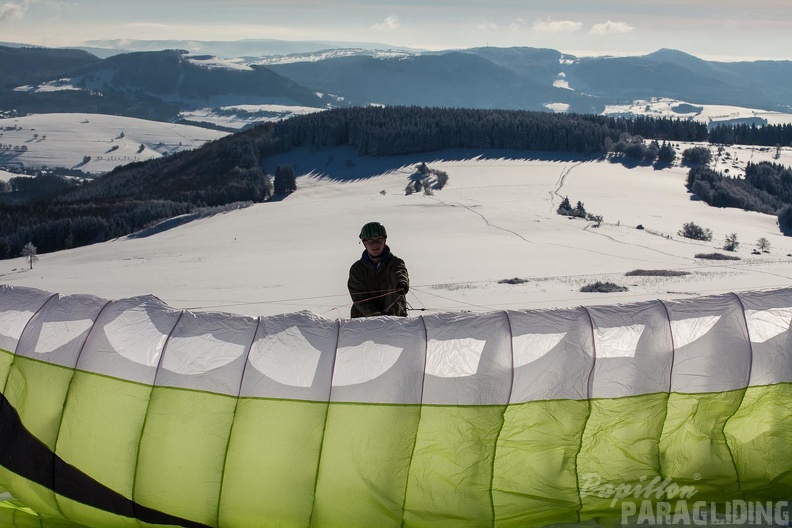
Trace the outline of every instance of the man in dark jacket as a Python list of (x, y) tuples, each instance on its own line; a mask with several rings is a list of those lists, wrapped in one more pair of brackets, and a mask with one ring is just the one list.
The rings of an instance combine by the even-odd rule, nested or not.
[(409, 289), (409, 277), (404, 261), (391, 253), (390, 248), (386, 245), (387, 233), (384, 226), (378, 222), (371, 222), (364, 225), (359, 236), (365, 247), (362, 257), (352, 265), (349, 272), (348, 288), (353, 301), (351, 312), (353, 318), (383, 315), (408, 316), (405, 296)]

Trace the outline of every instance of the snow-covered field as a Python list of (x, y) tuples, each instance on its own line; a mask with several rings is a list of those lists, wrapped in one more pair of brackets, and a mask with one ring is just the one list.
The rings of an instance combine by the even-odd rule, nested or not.
[(676, 118), (684, 120), (693, 120), (709, 124), (737, 122), (754, 122), (758, 124), (780, 125), (792, 123), (792, 113), (782, 113), (750, 108), (722, 105), (706, 105), (665, 98), (657, 98), (649, 100), (635, 100), (631, 104), (606, 106), (603, 115), (641, 115), (658, 118)]
[[(245, 126), (262, 122), (283, 120), (291, 117), (321, 111), (325, 109), (282, 104), (252, 104), (203, 108), (182, 112), (180, 118), (197, 124), (193, 126), (98, 114), (66, 113), (40, 114), (21, 117), (0, 119), (0, 167), (24, 167), (28, 168), (59, 167), (73, 168), (96, 174), (105, 173), (120, 165), (154, 158), (184, 150), (196, 148), (229, 133), (201, 127), (199, 123), (208, 123), (231, 129), (241, 129)], [(740, 119), (761, 119), (772, 125), (792, 123), (792, 114), (736, 107), (691, 104), (671, 99), (657, 99), (650, 101), (635, 101), (632, 105), (607, 106), (604, 115), (640, 115), (698, 120), (707, 123)], [(566, 112), (570, 105), (561, 103), (550, 103), (545, 106), (554, 112)], [(757, 148), (746, 147), (734, 155), (747, 161)], [(730, 174), (734, 171), (732, 160), (727, 160), (716, 168)], [(7, 180), (10, 176), (0, 171), (0, 178)]]
[(203, 122), (235, 129), (241, 129), (245, 126), (263, 122), (278, 121), (299, 115), (309, 114), (325, 110), (324, 108), (309, 107), (290, 105), (263, 104), (259, 105), (236, 105), (217, 108), (204, 108), (180, 112), (180, 118), (192, 122), (199, 123)]
[(58, 114), (39, 114), (12, 118), (0, 119), (0, 166), (33, 168), (52, 167), (63, 167), (77, 169), (90, 173), (105, 173), (120, 165), (159, 157), (176, 152), (198, 148), (207, 142), (219, 139), (228, 133), (199, 127), (100, 114), (62, 113)]
[(25, 176), (11, 172), (0, 169), (0, 181), (9, 181), (11, 178), (21, 176)]
[[(780, 235), (775, 217), (733, 209), (717, 209), (690, 198), (684, 187), (687, 169), (679, 166), (659, 171), (649, 167), (626, 168), (619, 163), (531, 152), (485, 153), (483, 157), (448, 151), (402, 158), (357, 158), (348, 150), (296, 153), (298, 174), (319, 166), (323, 171), (300, 175), (297, 192), (283, 200), (199, 220), (147, 238), (117, 240), (58, 253), (41, 255), (33, 270), (28, 270), (22, 258), (0, 261), (0, 283), (29, 286), (63, 294), (86, 293), (111, 298), (153, 294), (176, 308), (264, 315), (309, 310), (329, 318), (347, 317), (351, 303), (346, 288), (347, 270), (363, 249), (357, 237), (361, 225), (372, 220), (382, 221), (389, 231), (389, 246), (408, 263), (412, 284), (408, 299), (414, 314), (441, 311), (480, 311), (619, 303), (785, 286), (792, 284), (792, 238)], [(419, 160), (450, 175), (448, 186), (430, 196), (403, 192)], [(563, 196), (584, 203), (588, 212), (604, 216), (603, 225), (557, 215), (555, 211)], [(716, 252), (729, 232), (738, 234), (740, 261), (714, 261), (694, 258), (696, 254)], [(728, 149), (731, 158), (774, 161), (792, 166), (792, 149), (785, 148), (777, 161), (769, 151)], [(696, 242), (676, 235), (686, 221), (713, 230), (712, 242)], [(580, 287), (597, 281), (609, 281), (630, 289), (621, 293), (582, 293)], [(672, 270), (688, 273), (679, 277), (625, 276), (627, 272), (641, 269)], [(771, 241), (770, 253), (751, 254), (759, 237)], [(514, 277), (526, 281), (520, 284), (500, 283)]]

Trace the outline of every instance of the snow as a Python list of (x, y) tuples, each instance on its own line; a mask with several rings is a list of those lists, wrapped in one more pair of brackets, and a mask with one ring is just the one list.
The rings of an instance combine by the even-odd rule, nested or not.
[(762, 119), (766, 124), (775, 125), (792, 124), (792, 113), (783, 113), (751, 108), (723, 105), (706, 105), (666, 98), (656, 98), (649, 100), (637, 100), (625, 105), (607, 105), (603, 115), (644, 115), (657, 118), (665, 117), (670, 118), (688, 119), (706, 123), (726, 122), (738, 119)]
[[(229, 133), (193, 126), (98, 114), (68, 113), (53, 114), (38, 114), (20, 117), (0, 119), (0, 145), (7, 147), (0, 151), (0, 165), (31, 168), (52, 167), (63, 167), (79, 169), (89, 173), (105, 173), (119, 165), (155, 158), (180, 151), (194, 149)], [(14, 147), (26, 147), (27, 151), (13, 151)], [(90, 156), (90, 161), (85, 162), (86, 156)]]
[[(761, 161), (768, 161), (790, 167), (792, 167), (792, 150), (788, 148), (783, 148), (742, 145), (736, 145), (731, 147), (718, 149), (711, 146), (713, 161), (711, 167), (716, 171), (728, 176), (738, 177), (744, 174), (745, 166), (750, 162), (757, 163)], [(706, 144), (702, 143), (697, 146), (702, 146)]]
[[(792, 277), (792, 239), (779, 234), (775, 217), (733, 209), (717, 209), (691, 199), (684, 186), (687, 169), (679, 166), (657, 171), (651, 167), (627, 168), (620, 163), (556, 153), (450, 151), (392, 158), (358, 158), (351, 150), (340, 148), (333, 151), (296, 151), (268, 161), (268, 166), (291, 161), (298, 171), (298, 190), (284, 199), (198, 220), (146, 238), (122, 238), (82, 248), (41, 255), (33, 270), (28, 270), (22, 258), (0, 261), (0, 283), (34, 287), (63, 294), (86, 293), (114, 299), (151, 293), (175, 308), (263, 315), (309, 310), (328, 318), (348, 317), (351, 303), (346, 288), (348, 268), (364, 249), (356, 237), (362, 224), (375, 219), (387, 226), (391, 250), (406, 261), (411, 275), (411, 316), (443, 311), (476, 312), (623, 303), (788, 286)], [(420, 161), (449, 175), (448, 185), (431, 196), (418, 193), (407, 196), (403, 190)], [(602, 225), (558, 215), (555, 211), (563, 196), (584, 202), (587, 212), (604, 216)], [(729, 232), (738, 234), (740, 261), (696, 260), (695, 254), (716, 252)], [(698, 242), (677, 236), (684, 223), (692, 221), (714, 233), (712, 242)], [(581, 293), (580, 287), (598, 281), (609, 281), (629, 288), (623, 293)], [(677, 277), (630, 277), (624, 273), (638, 269), (678, 270), (689, 274)], [(761, 236), (771, 241), (770, 254), (751, 255), (751, 251)], [(753, 161), (772, 160), (773, 151), (753, 151)], [(792, 149), (784, 148), (779, 162), (792, 162)], [(748, 153), (735, 147), (729, 155), (743, 159)], [(521, 284), (500, 283), (513, 277), (527, 281)]]
[(222, 59), (214, 56), (206, 55), (184, 55), (185, 59), (192, 64), (209, 69), (220, 69), (246, 71), (252, 71), (251, 67), (236, 61)]
[(252, 105), (251, 104), (225, 106), (218, 108), (202, 108), (194, 110), (180, 112), (180, 118), (189, 121), (198, 123), (203, 122), (235, 129), (241, 129), (246, 126), (258, 123), (273, 121), (278, 121), (299, 115), (308, 114), (325, 110), (324, 108), (271, 104)]
[(316, 52), (304, 53), (297, 53), (285, 55), (276, 55), (258, 58), (249, 64), (269, 66), (267, 65), (273, 65), (290, 64), (302, 62), (316, 62), (341, 57), (359, 56), (363, 55), (385, 60), (390, 59), (402, 59), (411, 57), (421, 54), (417, 52), (406, 50), (370, 50), (359, 48), (345, 48), (343, 49), (330, 49)]
[(560, 72), (557, 77), (557, 78), (553, 83), (553, 87), (565, 89), (572, 91), (574, 91), (570, 86), (568, 81), (564, 72)]
[(21, 174), (17, 174), (3, 170), (0, 169), (0, 181), (8, 181), (12, 178), (17, 177), (25, 177), (28, 175)]
[(58, 80), (45, 82), (37, 85), (26, 85), (14, 88), (14, 91), (33, 93), (41, 93), (63, 91), (80, 91), (84, 90), (78, 86), (75, 86), (72, 79), (60, 79)]
[(544, 107), (555, 112), (565, 112), (569, 110), (570, 105), (566, 103), (549, 103), (544, 105)]

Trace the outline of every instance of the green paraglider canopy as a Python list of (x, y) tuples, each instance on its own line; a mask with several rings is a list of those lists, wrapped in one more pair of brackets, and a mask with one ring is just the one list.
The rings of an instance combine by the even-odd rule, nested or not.
[(58, 295), (33, 289), (0, 286), (0, 486), (0, 525), (123, 527), (165, 525), (200, 527), (286, 526), (527, 527), (577, 523), (655, 523), (729, 514), (740, 504), (779, 520), (792, 491), (792, 289), (586, 308), (332, 320), (306, 312), (259, 318), (175, 310), (151, 296), (111, 301), (87, 295)]

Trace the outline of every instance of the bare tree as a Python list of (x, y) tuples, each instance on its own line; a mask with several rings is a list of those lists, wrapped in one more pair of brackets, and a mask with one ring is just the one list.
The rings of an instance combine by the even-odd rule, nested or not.
[(23, 248), (21, 255), (27, 260), (31, 269), (33, 268), (33, 264), (38, 261), (37, 252), (37, 248), (31, 243), (33, 242), (28, 242)]
[(768, 252), (769, 254), (770, 247), (770, 243), (767, 238), (763, 237), (759, 238), (756, 244), (757, 249), (758, 249), (763, 252)]

